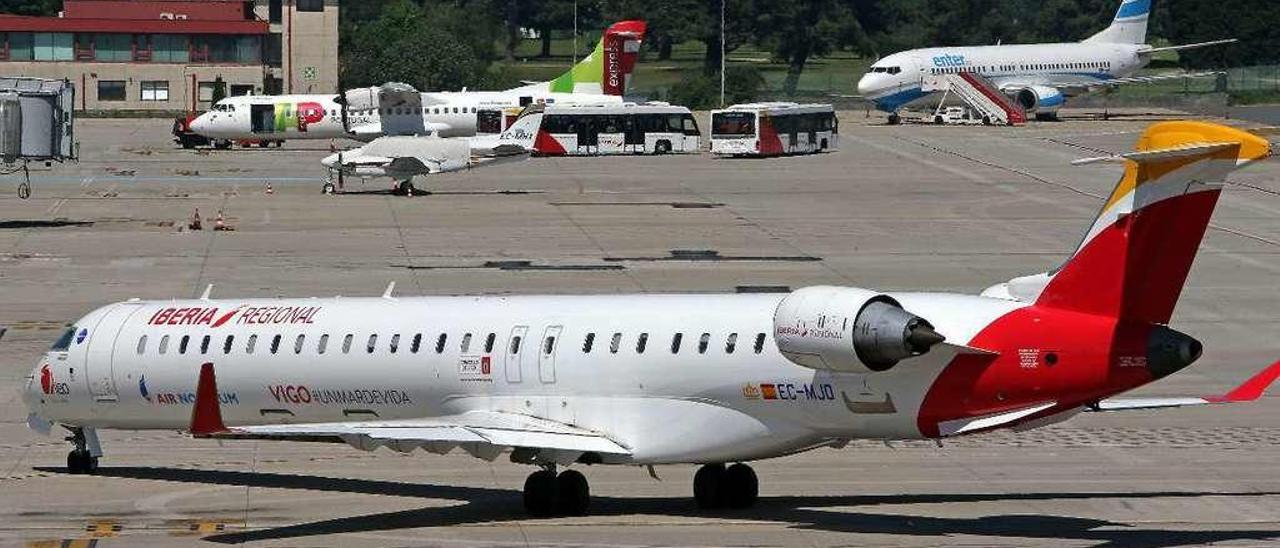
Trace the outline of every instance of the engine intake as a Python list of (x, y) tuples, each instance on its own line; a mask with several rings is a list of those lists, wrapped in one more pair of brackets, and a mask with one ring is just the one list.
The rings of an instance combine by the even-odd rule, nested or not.
[(902, 360), (927, 353), (933, 346), (945, 340), (927, 320), (904, 310), (898, 302), (889, 296), (858, 288), (818, 286), (797, 290), (786, 297), (776, 308), (774, 320), (775, 340), (781, 353), (793, 363), (809, 368), (845, 372), (886, 372)]

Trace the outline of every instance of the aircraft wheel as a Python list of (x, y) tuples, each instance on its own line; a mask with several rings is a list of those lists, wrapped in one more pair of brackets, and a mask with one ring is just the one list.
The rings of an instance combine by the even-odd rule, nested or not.
[(938, 125), (943, 125), (945, 120), (944, 119), (941, 115), (935, 115), (934, 119), (934, 123)]
[(98, 458), (92, 456), (87, 450), (77, 449), (69, 452), (67, 458), (67, 468), (70, 473), (75, 474), (91, 474), (97, 471), (98, 465)]
[(699, 468), (694, 477), (694, 499), (700, 509), (713, 509), (721, 507), (723, 498), (722, 492), (724, 484), (725, 468), (723, 464), (707, 464)]
[(727, 468), (722, 479), (722, 491), (725, 495), (725, 506), (737, 509), (749, 508), (754, 505), (758, 497), (758, 479), (753, 469), (748, 465), (741, 463), (736, 463)]
[(407, 196), (412, 196), (416, 193), (416, 189), (413, 184), (412, 179), (401, 181), (397, 184), (396, 194)]
[(524, 487), (523, 500), (526, 511), (536, 517), (551, 517), (556, 512), (559, 495), (559, 481), (554, 472), (547, 470), (538, 470), (527, 477)]
[(336, 189), (335, 185), (331, 182), (326, 182), (323, 186), (323, 194), (329, 195), (334, 194)]
[(901, 118), (899, 114), (893, 113), (888, 116), (888, 125), (897, 125), (901, 123)]
[(558, 502), (558, 510), (561, 515), (576, 516), (586, 515), (590, 500), (589, 485), (587, 480), (583, 474), (575, 470), (567, 470), (559, 474), (557, 479), (559, 495)]

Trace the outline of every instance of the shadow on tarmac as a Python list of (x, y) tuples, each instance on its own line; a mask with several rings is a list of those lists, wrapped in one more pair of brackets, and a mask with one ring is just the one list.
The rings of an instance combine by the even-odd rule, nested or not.
[[(661, 515), (683, 517), (717, 517), (779, 522), (795, 528), (833, 532), (933, 537), (968, 535), (1023, 539), (1062, 539), (1096, 542), (1095, 546), (1166, 547), (1209, 544), (1235, 540), (1269, 541), (1280, 538), (1280, 531), (1250, 529), (1194, 531), (1131, 525), (1127, 523), (1065, 516), (1027, 514), (986, 516), (975, 518), (942, 518), (926, 516), (849, 511), (846, 507), (1004, 501), (1189, 498), (1215, 496), (1254, 497), (1280, 495), (1273, 492), (1231, 492), (1144, 491), (1140, 492), (1082, 492), (986, 493), (760, 497), (754, 508), (743, 510), (705, 511), (697, 508), (691, 497), (658, 497), (644, 498), (592, 497), (590, 516)], [(189, 483), (340, 492), (464, 501), (461, 505), (363, 515), (208, 536), (204, 540), (227, 544), (279, 539), (293, 539), (320, 535), (530, 520), (523, 510), (519, 491), (487, 488), (418, 484), (286, 474), (199, 470), (156, 467), (103, 467), (97, 472), (99, 476)], [(48, 473), (65, 473), (63, 468), (36, 468)]]

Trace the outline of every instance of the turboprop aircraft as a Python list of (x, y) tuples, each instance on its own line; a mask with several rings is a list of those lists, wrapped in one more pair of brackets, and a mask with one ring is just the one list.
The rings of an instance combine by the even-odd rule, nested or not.
[(606, 29), (594, 51), (562, 75), (548, 82), (533, 83), (503, 91), (420, 92), (407, 84), (390, 83), (385, 85), (348, 90), (338, 95), (328, 94), (268, 96), (252, 95), (225, 98), (190, 123), (191, 131), (203, 136), (218, 139), (318, 139), (353, 138), (366, 141), (382, 136), (436, 134), (443, 137), (476, 135), (479, 116), (512, 107), (522, 107), (535, 103), (579, 103), (596, 104), (621, 101), (630, 84), (646, 28), (645, 21), (630, 20), (615, 23)]
[(500, 135), (443, 138), (435, 135), (421, 136), (392, 136), (380, 137), (359, 148), (335, 153), (323, 159), (322, 163), (331, 174), (324, 187), (324, 192), (328, 194), (343, 189), (345, 176), (370, 177), (389, 177), (395, 181), (395, 192), (412, 196), (417, 190), (412, 181), (417, 176), (456, 171), (505, 161), (525, 159), (530, 155), (543, 115), (541, 110), (534, 104)]
[(47, 433), (57, 424), (70, 431), (69, 471), (92, 474), (103, 455), (98, 429), (185, 430), (197, 438), (346, 443), (360, 449), (442, 453), (458, 449), (488, 461), (501, 457), (537, 468), (524, 482), (524, 505), (533, 515), (584, 514), (590, 502), (588, 482), (578, 465), (698, 464), (692, 494), (702, 507), (747, 507), (756, 500), (759, 480), (747, 461), (783, 456), (857, 439), (936, 439), (1001, 429), (1029, 429), (1067, 419), (1079, 413), (1255, 401), (1280, 373), (1279, 361), (1224, 395), (1178, 398), (1117, 398), (1189, 366), (1201, 356), (1201, 342), (1167, 325), (1228, 173), (1272, 154), (1269, 142), (1245, 131), (1207, 123), (1178, 121), (1153, 124), (1139, 139), (1136, 152), (1108, 159), (1125, 163), (1124, 173), (1072, 256), (1050, 273), (1013, 279), (977, 295), (883, 291), (854, 287), (814, 286), (783, 294), (695, 294), (395, 297), (391, 287), (378, 298), (240, 298), (120, 302), (99, 308), (76, 321), (37, 363), (23, 390), (30, 428)]
[(1197, 76), (1206, 76), (1214, 73), (1132, 76), (1150, 62), (1154, 53), (1204, 47), (1234, 42), (1234, 39), (1165, 47), (1154, 47), (1145, 43), (1152, 0), (1123, 0), (1110, 26), (1080, 42), (1042, 44), (928, 48), (905, 51), (886, 56), (875, 63), (857, 84), (859, 94), (873, 103), (878, 110), (890, 113), (890, 123), (898, 123), (901, 109), (935, 100), (944, 90), (927, 85), (931, 78), (952, 74), (970, 74), (987, 80), (991, 86), (1014, 100), (1026, 111), (1041, 119), (1052, 119), (1068, 97), (1100, 88)]

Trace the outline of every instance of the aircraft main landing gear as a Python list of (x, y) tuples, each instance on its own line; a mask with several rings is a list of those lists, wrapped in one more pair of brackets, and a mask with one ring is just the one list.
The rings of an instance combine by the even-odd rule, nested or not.
[(86, 435), (86, 428), (70, 428), (71, 435), (65, 438), (76, 446), (67, 456), (67, 469), (70, 474), (90, 474), (97, 473), (100, 451), (91, 450), (91, 443), (96, 446), (96, 435), (90, 430)]
[(694, 478), (694, 497), (699, 508), (706, 509), (728, 508), (741, 509), (752, 507), (758, 498), (758, 479), (752, 467), (742, 463), (737, 463), (727, 467), (723, 464), (708, 464), (699, 468)]
[(584, 515), (588, 509), (590, 500), (589, 485), (584, 475), (576, 470), (566, 470), (557, 474), (553, 465), (531, 473), (524, 484), (523, 501), (527, 512), (535, 517), (549, 517), (557, 515), (570, 516)]
[(395, 193), (398, 195), (413, 197), (417, 190), (413, 183), (412, 178), (397, 182)]

